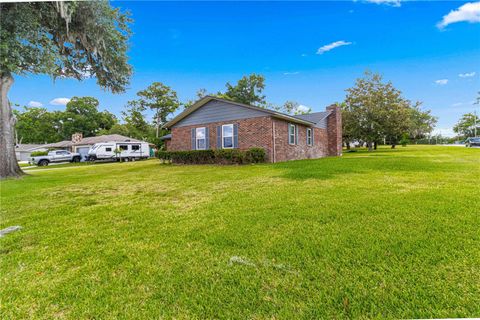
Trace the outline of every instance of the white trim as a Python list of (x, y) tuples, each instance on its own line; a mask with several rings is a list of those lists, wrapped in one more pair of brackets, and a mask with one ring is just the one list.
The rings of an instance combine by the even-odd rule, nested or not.
[[(288, 144), (291, 145), (296, 145), (297, 134), (296, 125), (292, 124), (293, 123), (288, 123)], [(291, 139), (292, 135), (290, 131), (290, 128), (293, 127), (293, 143), (291, 143)]]
[[(234, 147), (234, 124), (223, 124), (221, 130), (222, 138), (222, 149), (233, 149)], [(230, 136), (224, 136), (224, 132), (223, 128), (225, 127), (231, 127), (232, 129), (232, 135)], [(224, 138), (229, 138), (231, 137), (232, 139), (232, 146), (230, 147), (225, 147), (224, 142)]]
[[(205, 150), (207, 149), (206, 142), (206, 127), (197, 127), (199, 128), (195, 128), (195, 150)], [(204, 138), (198, 138), (197, 136), (197, 132), (199, 129), (203, 129), (204, 131)], [(204, 140), (204, 146), (203, 148), (199, 148), (198, 140)]]
[[(313, 129), (307, 127), (306, 130), (306, 135), (307, 139), (306, 140), (307, 146), (313, 146)], [(309, 133), (310, 131), (310, 135), (309, 137)]]

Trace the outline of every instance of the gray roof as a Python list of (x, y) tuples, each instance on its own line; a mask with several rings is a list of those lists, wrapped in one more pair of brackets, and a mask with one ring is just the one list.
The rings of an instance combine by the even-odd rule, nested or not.
[(44, 145), (45, 148), (67, 148), (72, 146), (73, 144), (72, 142), (68, 140), (63, 140), (65, 141), (55, 142), (57, 143), (52, 143)]
[(119, 142), (140, 142), (142, 141), (136, 139), (117, 134), (111, 134), (109, 135), (104, 135), (92, 137), (87, 137), (74, 144), (75, 145), (92, 145), (97, 143), (114, 142), (112, 141)]
[(198, 109), (210, 101), (215, 100), (255, 110), (268, 114), (274, 117), (293, 122), (299, 123), (310, 126), (315, 125), (315, 123), (295, 117), (290, 115), (275, 111), (255, 106), (240, 103), (229, 100), (219, 98), (211, 96), (206, 96), (196, 102), (190, 107), (182, 112), (163, 126), (165, 128), (170, 128), (174, 125), (181, 120), (185, 118)]
[(15, 151), (20, 152), (28, 152), (37, 149), (42, 148), (46, 145), (42, 144), (17, 144), (15, 147)]
[(315, 127), (326, 128), (327, 126), (327, 119), (328, 115), (332, 112), (328, 111), (324, 111), (326, 112), (318, 112), (300, 115), (295, 115), (294, 117), (315, 123)]
[(171, 133), (166, 135), (165, 135), (160, 138), (162, 140), (167, 140), (172, 138), (172, 134)]

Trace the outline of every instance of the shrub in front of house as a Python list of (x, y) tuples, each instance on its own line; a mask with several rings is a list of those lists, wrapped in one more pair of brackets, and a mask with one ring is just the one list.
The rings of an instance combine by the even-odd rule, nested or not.
[(267, 156), (265, 150), (262, 148), (251, 148), (246, 151), (246, 157), (248, 162), (251, 163), (263, 163), (267, 161)]
[(41, 156), (45, 156), (48, 155), (48, 151), (33, 151), (30, 156), (33, 157)]
[(266, 154), (264, 149), (260, 148), (253, 148), (243, 151), (236, 149), (203, 150), (179, 151), (158, 151), (158, 158), (161, 160), (179, 164), (238, 164), (261, 163), (266, 161)]

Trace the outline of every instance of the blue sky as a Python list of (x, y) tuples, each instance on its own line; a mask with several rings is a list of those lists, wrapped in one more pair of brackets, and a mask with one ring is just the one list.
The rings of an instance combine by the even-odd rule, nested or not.
[(99, 88), (93, 78), (81, 82), (74, 80), (58, 80), (54, 82), (47, 76), (17, 77), (10, 93), (10, 100), (21, 105), (42, 105), (51, 110), (64, 109), (65, 98), (76, 96), (93, 96), (100, 100), (100, 109), (106, 109), (118, 115), (127, 101), (135, 98), (135, 93), (156, 80), (172, 87), (183, 101), (193, 98), (197, 89), (205, 88), (210, 92), (222, 91), (227, 81), (234, 82), (242, 76), (251, 73), (260, 73), (266, 77), (266, 93), (268, 101), (279, 104), (291, 99), (320, 112), (329, 104), (345, 99), (345, 91), (366, 70), (380, 72), (411, 100), (419, 100), (439, 118), (438, 129), (445, 134), (449, 134), (453, 125), (463, 113), (474, 111), (473, 103), (480, 86), (480, 2), (371, 0), (366, 1), (280, 2), (113, 2), (114, 6), (131, 11), (134, 22), (129, 54), (134, 73), (129, 88), (125, 93), (114, 95)]

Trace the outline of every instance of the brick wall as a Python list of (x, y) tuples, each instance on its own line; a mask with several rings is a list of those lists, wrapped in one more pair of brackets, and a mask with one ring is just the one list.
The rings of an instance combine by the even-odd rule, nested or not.
[(327, 154), (327, 135), (326, 130), (319, 128), (313, 128), (313, 145), (311, 146), (307, 145), (306, 136), (306, 132), (307, 126), (296, 124), (298, 129), (298, 144), (292, 145), (288, 144), (288, 122), (283, 120), (274, 119), (275, 135), (275, 162), (304, 159), (325, 157)]
[(332, 112), (328, 117), (327, 122), (328, 147), (328, 156), (338, 156), (342, 155), (342, 119), (341, 114), (340, 107), (336, 105), (332, 105), (326, 108)]
[(261, 117), (210, 123), (203, 125), (194, 125), (172, 128), (172, 138), (168, 150), (172, 151), (187, 150), (191, 150), (191, 128), (208, 127), (210, 134), (209, 142), (210, 144), (207, 149), (217, 149), (217, 127), (226, 124), (238, 124), (238, 139), (239, 149), (244, 150), (254, 147), (259, 147), (264, 148), (267, 153), (269, 161), (272, 161), (272, 121), (271, 117), (267, 116), (265, 117)]
[[(308, 146), (306, 139), (306, 126), (297, 123), (298, 133), (298, 143), (292, 146), (288, 142), (288, 122), (284, 120), (275, 119), (268, 116), (211, 123), (203, 125), (194, 125), (172, 128), (172, 138), (166, 148), (171, 151), (191, 150), (191, 129), (201, 127), (209, 127), (210, 136), (208, 149), (216, 149), (217, 141), (216, 133), (217, 133), (216, 127), (225, 124), (238, 124), (238, 137), (239, 149), (244, 150), (254, 147), (259, 147), (264, 148), (267, 154), (269, 161), (279, 162), (283, 161), (325, 157), (330, 155), (335, 156), (341, 155), (342, 149), (341, 116), (340, 111), (335, 105), (327, 108), (333, 112), (327, 119), (327, 130), (319, 128), (313, 128), (313, 146)], [(273, 147), (273, 132), (275, 132), (275, 147)], [(273, 154), (275, 149), (275, 157)]]
[(170, 139), (166, 139), (164, 142), (164, 146), (165, 150), (171, 151), (170, 150), (171, 141)]

